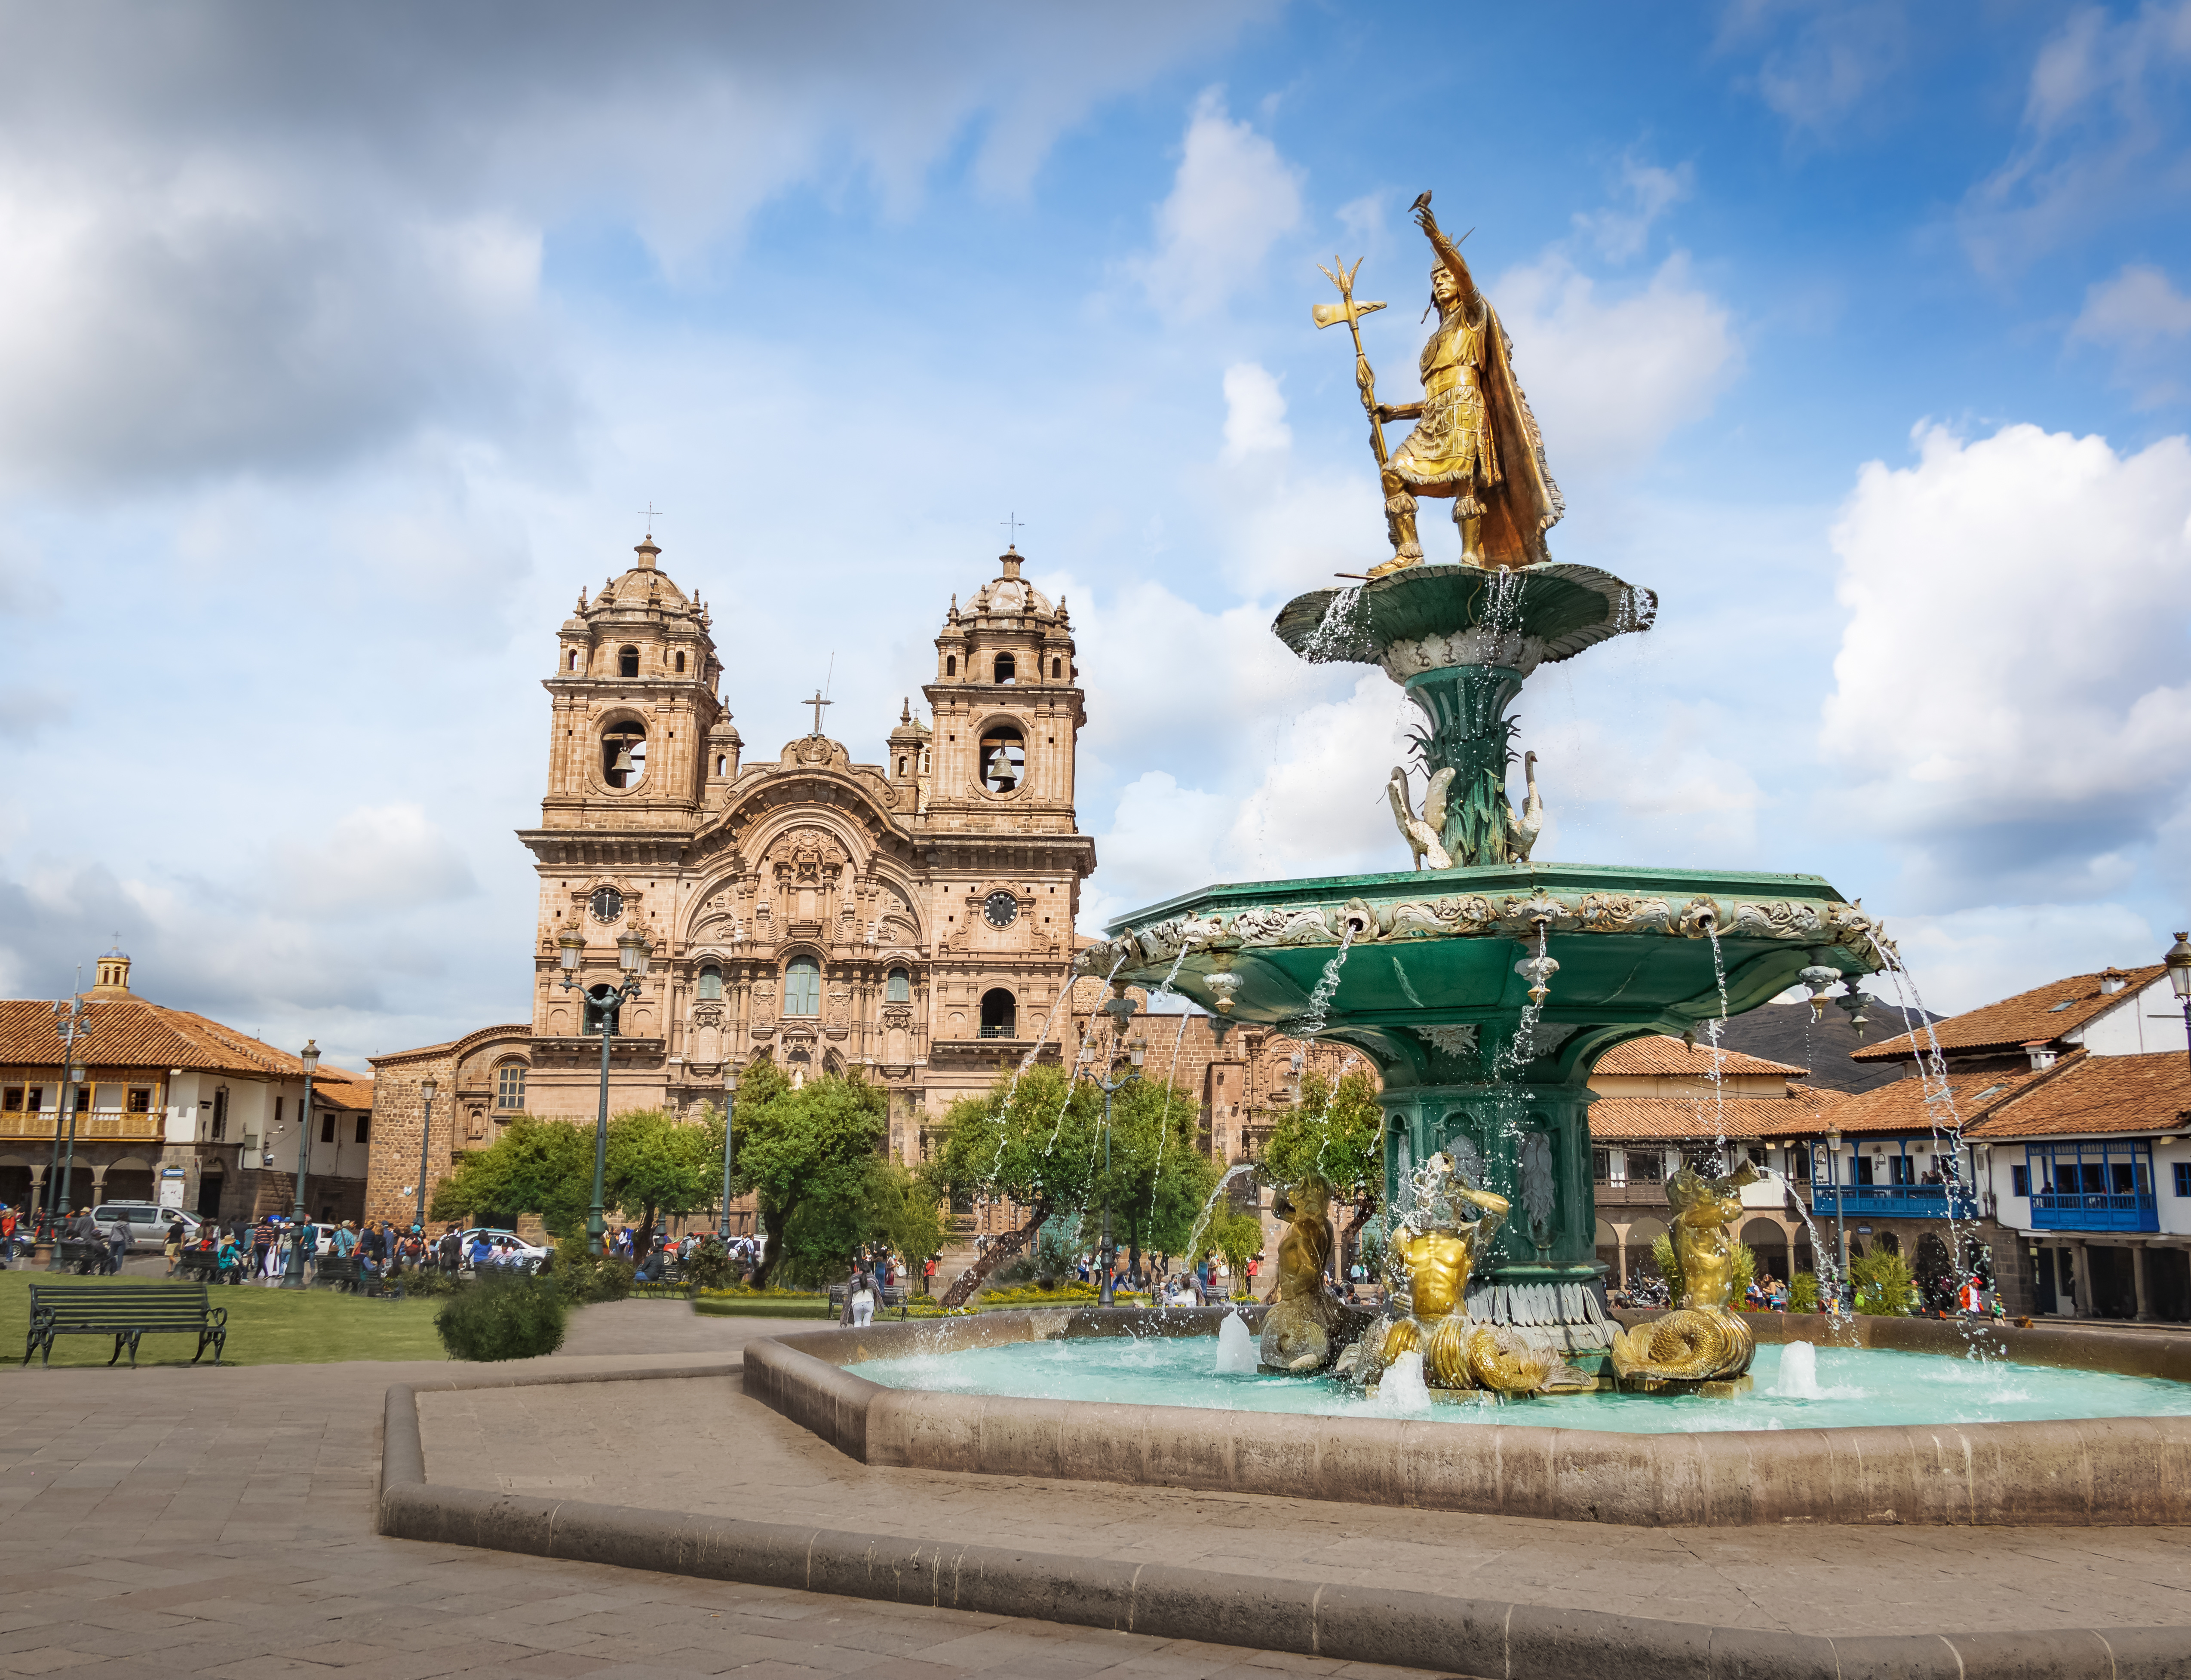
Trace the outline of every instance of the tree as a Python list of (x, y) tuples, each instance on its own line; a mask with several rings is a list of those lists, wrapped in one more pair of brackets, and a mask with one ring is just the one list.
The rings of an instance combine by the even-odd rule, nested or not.
[(489, 1215), (509, 1218), (526, 1212), (540, 1214), (549, 1233), (561, 1236), (582, 1229), (590, 1201), (593, 1151), (592, 1128), (581, 1129), (567, 1121), (538, 1119), (521, 1113), (513, 1117), (492, 1148), (464, 1155), (434, 1191), (429, 1216), (438, 1221)]
[(1106, 1153), (1099, 1138), (1092, 1153), (1098, 1166), (1090, 1205), (1100, 1209), (1107, 1199), (1112, 1214), (1114, 1241), (1123, 1239), (1128, 1250), (1130, 1271), (1138, 1273), (1142, 1247), (1172, 1256), (1182, 1252), (1218, 1179), (1218, 1170), (1198, 1147), (1198, 1111), (1193, 1102), (1167, 1082), (1142, 1079), (1130, 1083), (1113, 1097), (1108, 1170), (1101, 1165)]
[(945, 1113), (941, 1146), (920, 1168), (920, 1176), (936, 1202), (978, 1193), (1004, 1196), (1031, 1210), (1031, 1216), (1020, 1230), (991, 1243), (972, 1270), (948, 1287), (944, 1304), (961, 1305), (999, 1266), (1023, 1250), (1053, 1213), (1084, 1208), (1100, 1159), (1101, 1092), (1055, 1065), (1038, 1063), (1016, 1081), (1002, 1076), (987, 1093), (959, 1098)]
[(605, 1179), (605, 1203), (640, 1224), (635, 1250), (640, 1255), (651, 1250), (655, 1225), (660, 1215), (681, 1215), (712, 1204), (720, 1195), (722, 1143), (720, 1116), (712, 1124), (681, 1125), (663, 1111), (643, 1109), (612, 1117), (608, 1130)]
[(737, 1103), (737, 1189), (755, 1192), (767, 1242), (754, 1281), (764, 1286), (787, 1260), (800, 1273), (845, 1256), (868, 1239), (862, 1216), (880, 1143), (887, 1136), (887, 1102), (881, 1091), (855, 1078), (826, 1075), (793, 1090), (771, 1063), (754, 1064)]

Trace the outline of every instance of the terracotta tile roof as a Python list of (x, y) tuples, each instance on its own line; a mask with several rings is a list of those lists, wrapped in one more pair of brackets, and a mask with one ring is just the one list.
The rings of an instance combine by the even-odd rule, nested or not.
[(1967, 1128), (1966, 1135), (1988, 1139), (2065, 1134), (2159, 1131), (2184, 1129), (2191, 1109), (2191, 1063), (2182, 1051), (2104, 1056), (2079, 1056), (2027, 1082), (2027, 1088), (2009, 1102), (1995, 1105), (1978, 1124)]
[(1600, 1097), (1587, 1110), (1592, 1142), (1712, 1140), (1722, 1136), (1739, 1142), (1821, 1135), (1848, 1099), (1837, 1093), (1792, 1086), (1786, 1098), (1728, 1096), (1716, 1104), (1709, 1095), (1696, 1098)]
[[(1716, 1064), (1711, 1050), (1701, 1034), (1693, 1050), (1676, 1036), (1653, 1034), (1623, 1041), (1602, 1055), (1591, 1070), (1594, 1073), (1618, 1076), (1699, 1077), (1710, 1079)], [(1804, 1077), (1807, 1069), (1775, 1062), (1729, 1050), (1722, 1050), (1716, 1064), (1724, 1075)]]
[(1910, 1075), (1850, 1097), (1836, 1113), (1835, 1123), (1847, 1134), (1923, 1134), (1937, 1129), (1944, 1131), (1960, 1124), (1966, 1131), (2040, 1084), (2087, 1060), (2083, 1051), (2074, 1051), (2045, 1073), (2022, 1068), (2012, 1072), (1952, 1073), (1944, 1083), (1946, 1100), (1935, 1101), (1943, 1084)]
[[(2162, 964), (2127, 970), (2111, 970), (2070, 977), (1938, 1022), (1932, 1030), (1943, 1052), (2012, 1051), (2029, 1044), (2051, 1042), (2122, 1003), (2165, 973)], [(1854, 1051), (1852, 1059), (1863, 1062), (1911, 1058), (1930, 1048), (1925, 1034), (1906, 1033)], [(2102, 990), (2103, 977), (2123, 979), (2125, 986), (2111, 994)], [(1887, 1022), (1899, 1021), (1899, 1013), (1883, 1004), (1875, 1013)]]
[[(77, 1044), (79, 1060), (100, 1068), (140, 1068), (162, 1074), (173, 1068), (275, 1079), (302, 1079), (299, 1057), (203, 1017), (132, 998), (91, 1001), (88, 1034)], [(60, 1068), (65, 1050), (54, 1033), (51, 1005), (43, 1000), (0, 999), (0, 1065)], [(322, 1063), (316, 1079), (369, 1083), (369, 1078)]]

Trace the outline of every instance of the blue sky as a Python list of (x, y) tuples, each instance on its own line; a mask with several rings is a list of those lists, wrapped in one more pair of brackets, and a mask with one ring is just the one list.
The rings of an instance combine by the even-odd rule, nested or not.
[(0, 4), (0, 988), (56, 995), (119, 929), (146, 994), (356, 1059), (525, 1012), (534, 888), (513, 830), (538, 818), (553, 634), (578, 591), (626, 565), (651, 501), (666, 570), (712, 601), (748, 756), (773, 755), (834, 654), (833, 732), (868, 759), (926, 671), (943, 606), (991, 575), (1010, 512), (1040, 584), (1072, 601), (1090, 697), (1080, 814), (1101, 856), (1083, 924), (1207, 880), (1400, 864), (1381, 791), (1407, 720), (1376, 673), (1300, 666), (1266, 630), (1284, 599), (1382, 556), (1382, 521), (1344, 341), (1308, 324), (1332, 255), (1359, 258), (1380, 393), (1409, 395), (1429, 256), (1404, 211), (1426, 186), (1503, 315), (1569, 507), (1552, 550), (1659, 591), (1658, 628), (1534, 677), (1517, 709), (1553, 817), (1541, 857), (1818, 872), (1888, 917), (1932, 1006), (1962, 1008), (2075, 968), (2153, 960), (2190, 898), (2191, 8), (1748, 4), (1693, 8), (725, 6), (40, 7)]

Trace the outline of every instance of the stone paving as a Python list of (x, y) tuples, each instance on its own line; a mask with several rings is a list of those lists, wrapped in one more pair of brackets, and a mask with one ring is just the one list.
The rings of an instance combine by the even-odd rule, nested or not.
[[(980, 1615), (387, 1540), (373, 1532), (381, 1417), (388, 1385), (479, 1375), (481, 1368), (418, 1363), (185, 1369), (6, 1369), (0, 1387), (0, 1675), (319, 1676), (355, 1680), (549, 1680), (594, 1676), (663, 1680), (731, 1672), (766, 1680), (862, 1673), (915, 1680), (980, 1676), (1138, 1680), (1310, 1673), (1401, 1680), (1408, 1671)], [(731, 1357), (746, 1337), (786, 1328), (780, 1321), (699, 1319), (680, 1302), (629, 1301), (578, 1314), (570, 1346), (553, 1360), (507, 1369), (625, 1370), (693, 1364), (696, 1353)]]
[(846, 1457), (741, 1392), (733, 1377), (652, 1382), (641, 1404), (623, 1384), (420, 1392), (417, 1397), (429, 1483), (616, 1505), (1289, 1579), (1383, 1586), (1455, 1597), (1602, 1610), (1656, 1619), (1830, 1635), (2191, 1624), (2191, 1549), (2182, 1529), (1868, 1528), (1643, 1529), (1097, 1484), (871, 1468)]

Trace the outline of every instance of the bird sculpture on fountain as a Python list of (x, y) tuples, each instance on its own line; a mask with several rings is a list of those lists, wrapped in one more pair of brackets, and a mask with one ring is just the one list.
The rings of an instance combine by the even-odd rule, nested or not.
[(1455, 773), (1452, 768), (1443, 768), (1431, 774), (1427, 786), (1422, 814), (1419, 817), (1413, 812), (1408, 775), (1403, 766), (1395, 766), (1389, 776), (1387, 790), (1397, 828), (1409, 846), (1416, 870), (1423, 868), (1426, 858), (1431, 869), (1444, 870), (1454, 866), (1441, 837), (1445, 820), (1448, 793)]
[(1537, 786), (1535, 772), (1536, 755), (1531, 750), (1524, 754), (1523, 760), (1527, 792), (1523, 806), (1518, 815), (1509, 809), (1505, 820), (1505, 834), (1511, 862), (1528, 863), (1544, 824), (1544, 805)]

